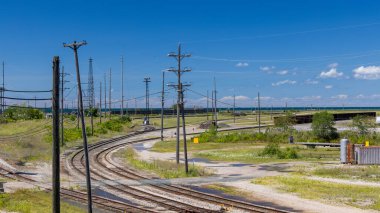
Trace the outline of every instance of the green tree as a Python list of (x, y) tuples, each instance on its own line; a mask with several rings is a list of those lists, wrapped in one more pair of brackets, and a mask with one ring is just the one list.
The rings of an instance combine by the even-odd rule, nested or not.
[(296, 124), (296, 119), (292, 112), (285, 112), (287, 113), (283, 116), (279, 117), (276, 118), (275, 123), (275, 127), (279, 129), (284, 132), (286, 132), (290, 130), (293, 130), (293, 125)]
[(374, 118), (368, 116), (358, 115), (353, 118), (352, 125), (353, 131), (357, 132), (358, 134), (362, 136), (366, 135), (370, 133), (371, 129), (375, 128), (376, 126)]
[(334, 116), (326, 111), (322, 112), (316, 113), (313, 116), (311, 128), (313, 133), (317, 138), (322, 139), (329, 141), (338, 138), (339, 136), (336, 128), (334, 128), (335, 121), (334, 120)]
[(10, 107), (5, 110), (3, 114), (4, 118), (7, 120), (11, 121), (19, 120), (23, 120), (42, 119), (43, 117), (43, 112), (37, 109), (30, 108), (26, 107), (21, 107), (13, 106), (15, 107)]

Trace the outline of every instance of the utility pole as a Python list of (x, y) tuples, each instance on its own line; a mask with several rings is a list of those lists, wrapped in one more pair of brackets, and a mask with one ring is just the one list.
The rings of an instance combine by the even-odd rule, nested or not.
[(61, 81), (61, 146), (65, 145), (64, 144), (64, 127), (63, 110), (64, 94), (64, 68), (62, 65)]
[(100, 117), (99, 115), (100, 123), (102, 122), (102, 83), (100, 80), (99, 84), (100, 83), (99, 98), (99, 105), (100, 111), (99, 109)]
[(150, 77), (145, 77), (144, 80), (146, 87), (146, 97), (145, 95), (146, 101), (146, 105), (145, 114), (146, 112), (145, 116), (144, 125), (149, 125), (149, 82), (151, 82)]
[(217, 125), (218, 121), (217, 114), (217, 95), (216, 84), (216, 80), (214, 76), (214, 99), (215, 115), (215, 128), (217, 132), (218, 127)]
[(52, 131), (53, 143), (53, 159), (52, 178), (53, 198), (52, 209), (53, 213), (60, 213), (60, 154), (59, 131), (59, 57), (55, 56), (53, 59), (53, 90), (52, 105), (53, 127)]
[(64, 90), (66, 89), (68, 89), (64, 86), (66, 82), (70, 82), (65, 80), (64, 81), (65, 76), (70, 74), (64, 72), (64, 66), (62, 66), (61, 79), (61, 122), (61, 145), (62, 147), (65, 143), (64, 142), (64, 110)]
[(137, 114), (137, 101), (135, 97), (134, 100), (135, 108), (134, 106), (135, 110), (134, 109), (135, 112), (135, 118)]
[(209, 92), (207, 89), (207, 97), (206, 101), (207, 100), (206, 104), (207, 108), (206, 106), (207, 121), (209, 120)]
[(110, 111), (109, 119), (111, 119), (112, 111), (112, 107), (111, 103), (112, 105), (111, 100), (112, 100), (111, 97), (112, 88), (111, 83), (111, 79), (112, 71), (110, 67), (109, 74), (109, 113)]
[(2, 105), (1, 109), (2, 113), (4, 112), (5, 108), (5, 97), (4, 99), (5, 93), (5, 64), (3, 60), (2, 67), (2, 92), (1, 105)]
[(121, 116), (123, 116), (124, 106), (124, 60), (122, 55), (121, 60), (121, 88), (122, 86), (121, 91)]
[(260, 94), (258, 91), (258, 115), (259, 129), (259, 133), (261, 133), (261, 114), (260, 99)]
[(271, 105), (271, 112), (270, 117), (271, 115), (271, 121), (273, 118), (273, 105)]
[(183, 86), (191, 86), (189, 85), (183, 85), (182, 83), (178, 86), (181, 88), (179, 88), (181, 92), (181, 101), (182, 115), (182, 121), (183, 131), (184, 149), (185, 166), (185, 170), (187, 174), (188, 172), (188, 164), (187, 147), (186, 130), (185, 119), (184, 110), (185, 112), (184, 103), (184, 93)]
[(107, 102), (106, 104), (107, 98), (107, 75), (108, 74), (104, 73), (104, 86), (105, 84), (104, 89), (104, 105), (105, 112), (104, 114), (106, 120), (107, 114)]
[(79, 67), (78, 54), (77, 52), (78, 48), (82, 46), (87, 44), (85, 41), (77, 43), (75, 40), (74, 43), (70, 44), (64, 44), (64, 47), (68, 47), (72, 49), (74, 52), (76, 69), (77, 81), (79, 104), (80, 115), (81, 119), (82, 129), (83, 147), (85, 156), (86, 178), (87, 187), (88, 213), (92, 213), (92, 202), (91, 183), (90, 171), (89, 158), (88, 150), (87, 137), (85, 123), (84, 116), (83, 103), (82, 94), (81, 83)]
[(176, 161), (178, 165), (179, 163), (179, 154), (180, 138), (179, 133), (180, 135), (180, 110), (181, 92), (180, 88), (181, 84), (181, 76), (183, 72), (188, 72), (192, 70), (188, 69), (182, 69), (181, 71), (181, 63), (182, 59), (192, 56), (189, 54), (182, 54), (181, 51), (181, 44), (179, 44), (178, 47), (178, 52), (176, 53), (173, 52), (168, 54), (169, 57), (174, 57), (177, 61), (177, 69), (173, 68), (167, 70), (176, 73), (177, 77), (177, 118), (176, 137)]
[(93, 73), (93, 66), (92, 64), (93, 60), (91, 57), (89, 60), (89, 68), (88, 85), (88, 97), (89, 111), (91, 118), (91, 133), (92, 137), (94, 133), (93, 120), (93, 114), (95, 106), (94, 86)]
[(234, 124), (235, 122), (235, 115), (236, 117), (235, 110), (235, 99), (236, 97), (234, 93), (233, 98), (233, 112)]
[(165, 80), (165, 73), (163, 70), (162, 75), (162, 88), (161, 105), (161, 141), (163, 141), (163, 136), (164, 138), (163, 134), (164, 124), (164, 100), (165, 96), (164, 92), (165, 86), (164, 88)]

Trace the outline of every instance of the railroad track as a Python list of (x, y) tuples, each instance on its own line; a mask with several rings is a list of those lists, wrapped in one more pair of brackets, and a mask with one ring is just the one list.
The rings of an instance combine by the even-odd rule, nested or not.
[[(138, 206), (132, 205), (106, 198), (98, 196), (93, 196), (93, 202), (97, 207), (108, 210), (114, 212), (118, 212), (122, 213), (129, 212), (136, 212), (140, 213), (147, 212), (156, 212), (149, 209), (143, 208)], [(33, 179), (17, 173), (3, 167), (0, 167), (0, 176), (9, 179), (26, 182), (39, 187), (48, 192), (52, 192), (52, 189), (44, 185), (39, 183)], [(88, 202), (87, 201), (87, 194), (76, 190), (72, 190), (63, 188), (61, 188), (60, 193), (61, 196), (68, 199), (73, 200), (84, 203)]]
[[(158, 195), (156, 193), (148, 192), (145, 190), (140, 190), (139, 187), (132, 187), (121, 183), (117, 186), (106, 184), (107, 187), (119, 193), (126, 194), (136, 199), (140, 199), (149, 202), (154, 203), (169, 210), (180, 212), (222, 212), (228, 209), (233, 209), (248, 212), (288, 212), (281, 210), (236, 200), (228, 199), (222, 197), (193, 190), (180, 186), (148, 184), (148, 186), (158, 191), (162, 191), (166, 196)], [(135, 143), (144, 142), (159, 139), (159, 137), (146, 139), (134, 139), (133, 141), (133, 137), (145, 132), (137, 132), (128, 135), (108, 140), (102, 141), (89, 147), (91, 166), (92, 178), (97, 181), (123, 179), (138, 181), (152, 179), (149, 177), (143, 176), (137, 173), (133, 170), (129, 168), (123, 168), (113, 162), (111, 158), (111, 153), (118, 148)], [(84, 175), (84, 155), (83, 150), (78, 150), (70, 159), (70, 164), (76, 171), (82, 175)], [(196, 200), (196, 203), (206, 203), (214, 207), (206, 208), (200, 207), (194, 204), (189, 204), (168, 198), (167, 194), (174, 196), (188, 198), (186, 199)], [(123, 140), (132, 138), (130, 141), (122, 142)], [(106, 165), (111, 165), (111, 168)]]

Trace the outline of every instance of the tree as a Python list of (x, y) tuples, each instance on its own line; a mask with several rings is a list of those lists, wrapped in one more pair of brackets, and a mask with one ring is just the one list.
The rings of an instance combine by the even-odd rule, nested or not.
[(360, 115), (358, 115), (354, 117), (352, 121), (352, 125), (353, 131), (356, 131), (359, 135), (363, 136), (369, 134), (372, 128), (373, 130), (376, 126), (375, 121), (372, 117)]
[(43, 112), (37, 109), (30, 108), (22, 106), (23, 107), (13, 106), (8, 108), (4, 111), (3, 115), (5, 119), (10, 121), (15, 120), (23, 120), (42, 119), (43, 117)]
[(287, 113), (283, 116), (279, 117), (276, 118), (275, 123), (275, 127), (276, 127), (284, 132), (291, 130), (293, 130), (293, 125), (296, 124), (296, 119), (292, 112), (285, 112)]
[(339, 136), (336, 128), (334, 128), (335, 121), (334, 120), (334, 116), (326, 111), (322, 112), (316, 113), (313, 116), (312, 120), (312, 124), (311, 126), (313, 133), (317, 138), (322, 139), (329, 141), (338, 138)]

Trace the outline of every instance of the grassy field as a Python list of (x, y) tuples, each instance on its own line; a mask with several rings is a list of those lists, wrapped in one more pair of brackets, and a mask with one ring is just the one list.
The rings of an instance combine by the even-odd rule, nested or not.
[(236, 187), (223, 185), (224, 184), (209, 184), (205, 185), (202, 185), (202, 187), (214, 190), (216, 190), (228, 195), (241, 196), (239, 197), (249, 198), (251, 197), (251, 193), (246, 191), (241, 190)]
[[(215, 161), (237, 162), (252, 163), (284, 162), (285, 161), (334, 161), (339, 160), (339, 149), (333, 148), (319, 148), (311, 149), (300, 146), (296, 146), (285, 144), (281, 145), (281, 150), (285, 150), (287, 148), (294, 147), (299, 157), (296, 159), (279, 159), (275, 157), (263, 156), (260, 155), (267, 143), (253, 142), (235, 142), (231, 143), (211, 142), (195, 144), (191, 142), (188, 142), (188, 150), (193, 156), (210, 160)], [(157, 142), (151, 149), (151, 151), (162, 152), (175, 152), (176, 142), (174, 141), (165, 141), (161, 142)], [(183, 144), (181, 140), (181, 152), (183, 148)]]
[[(2, 124), (0, 124), (0, 155), (7, 161), (14, 162), (20, 165), (30, 162), (39, 161), (46, 162), (51, 160), (51, 150), (52, 152), (51, 143), (51, 129), (52, 119), (41, 119), (39, 120), (35, 120), (19, 121)], [(82, 145), (81, 130), (76, 128), (77, 122), (73, 121), (68, 118), (64, 118), (65, 138), (69, 139), (61, 149), (63, 151), (71, 147)], [(118, 135), (125, 134), (133, 130), (129, 124), (125, 124), (120, 132), (107, 130), (107, 132), (102, 134), (96, 132), (94, 136), (88, 136), (88, 142), (93, 143), (101, 139), (108, 138)], [(89, 129), (90, 123), (90, 118), (85, 118), (87, 129)], [(94, 126), (98, 126), (99, 118), (94, 118)], [(105, 120), (103, 117), (103, 124)]]
[(311, 167), (307, 167), (301, 166), (295, 167), (295, 171), (301, 175), (314, 176), (332, 178), (344, 179), (349, 180), (359, 180), (376, 182), (380, 182), (380, 166), (376, 165), (364, 166), (366, 165), (340, 165), (331, 167), (331, 166), (326, 167), (322, 165), (318, 165)]
[[(264, 149), (261, 147), (237, 147), (232, 149), (216, 150), (203, 151), (195, 153), (193, 153), (193, 156), (210, 160), (215, 161), (235, 162), (252, 163), (264, 163), (273, 162), (306, 161), (335, 161), (339, 159), (339, 150), (337, 149), (320, 148), (314, 149), (309, 149), (300, 147), (296, 148), (299, 157), (295, 159), (283, 159), (273, 156), (262, 156), (261, 153)], [(284, 150), (286, 146), (282, 146), (281, 150)]]
[(186, 174), (185, 169), (185, 165), (181, 163), (178, 166), (175, 162), (167, 161), (156, 160), (149, 162), (138, 159), (138, 155), (132, 148), (128, 148), (121, 151), (127, 163), (137, 169), (146, 171), (151, 172), (163, 178), (167, 179), (174, 178), (193, 177), (204, 176), (208, 176), (212, 174), (203, 168), (199, 166), (189, 165), (189, 173)]
[[(19, 190), (13, 193), (6, 193), (0, 194), (0, 209), (9, 212), (32, 213), (47, 213), (52, 211), (52, 205), (51, 201), (52, 197), (51, 193), (35, 190)], [(81, 209), (61, 200), (61, 212), (70, 213), (77, 213), (86, 212), (85, 210)]]
[(269, 186), (281, 191), (294, 194), (307, 199), (319, 200), (328, 203), (342, 203), (360, 208), (369, 209), (380, 210), (380, 197), (379, 195), (380, 187), (351, 185), (318, 181), (304, 178), (300, 176), (273, 176), (271, 177), (266, 177), (255, 179), (251, 183)]
[[(188, 140), (187, 143), (189, 152), (200, 151), (205, 150), (209, 150), (224, 149), (240, 147), (262, 146), (266, 145), (264, 144), (266, 143), (251, 142), (253, 143), (247, 142), (225, 143), (214, 142), (200, 143), (196, 144)], [(159, 142), (155, 143), (153, 147), (152, 146), (151, 151), (160, 152), (175, 152), (176, 146), (176, 141), (167, 141)], [(183, 150), (183, 142), (181, 139), (180, 143), (181, 143), (180, 149)]]

